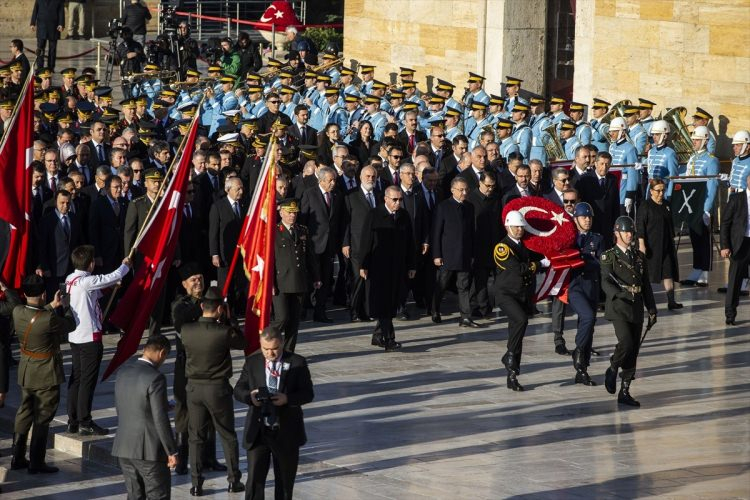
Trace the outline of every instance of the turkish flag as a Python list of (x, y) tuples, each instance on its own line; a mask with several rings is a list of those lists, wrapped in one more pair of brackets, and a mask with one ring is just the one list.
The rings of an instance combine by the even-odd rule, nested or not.
[[(270, 5), (259, 19), (260, 23), (269, 23), (275, 25), (277, 30), (282, 28), (282, 30), (291, 25), (298, 26), (301, 24), (294, 11), (290, 2), (283, 0), (277, 0)], [(270, 31), (272, 27), (259, 26), (258, 29)]]
[(173, 162), (173, 172), (157, 203), (134, 245), (142, 257), (142, 262), (136, 270), (134, 278), (110, 318), (111, 322), (122, 329), (125, 333), (118, 343), (117, 349), (103, 376), (104, 381), (123, 363), (129, 359), (138, 349), (146, 324), (166, 282), (169, 269), (178, 243), (186, 192), (192, 167), (191, 161), (199, 120), (198, 112), (192, 121), (191, 127), (182, 144), (182, 148)]
[[(255, 192), (245, 219), (238, 243), (238, 249), (242, 255), (242, 264), (249, 283), (247, 299), (245, 323), (245, 334), (247, 342), (246, 355), (259, 349), (259, 334), (270, 322), (273, 287), (274, 257), (274, 245), (276, 226), (276, 195), (275, 182), (276, 176), (275, 137), (267, 147), (268, 152), (261, 170), (259, 187)], [(229, 284), (229, 279), (225, 285), (224, 296), (226, 296)]]
[(30, 73), (18, 101), (15, 111), (6, 125), (3, 139), (0, 145), (0, 217), (10, 225), (10, 238), (7, 257), (2, 268), (2, 280), (13, 288), (20, 288), (25, 272), (27, 254), (29, 250), (31, 199), (31, 171), (30, 166), (33, 154), (33, 114), (34, 110), (33, 89), (33, 73)]

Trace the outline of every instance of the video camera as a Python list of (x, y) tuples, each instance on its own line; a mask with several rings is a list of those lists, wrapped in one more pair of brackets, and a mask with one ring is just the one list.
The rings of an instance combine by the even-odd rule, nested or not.
[(161, 32), (169, 36), (176, 36), (178, 23), (175, 17), (176, 7), (167, 5), (168, 6), (163, 7), (161, 21)]
[(272, 396), (267, 387), (259, 387), (255, 397), (257, 401), (261, 403), (261, 415), (263, 424), (268, 428), (272, 430), (277, 430), (279, 427), (277, 412), (275, 407), (271, 399)]
[(108, 34), (112, 40), (116, 40), (121, 33), (124, 26), (122, 18), (112, 18), (107, 25), (108, 29)]
[(223, 50), (221, 46), (221, 39), (219, 38), (213, 37), (208, 39), (208, 42), (201, 44), (200, 51), (201, 55), (211, 64), (216, 64), (220, 60), (223, 55)]

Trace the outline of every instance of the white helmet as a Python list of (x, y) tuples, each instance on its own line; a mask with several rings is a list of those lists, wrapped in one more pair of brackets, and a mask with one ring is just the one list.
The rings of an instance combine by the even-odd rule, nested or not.
[(509, 211), (505, 218), (505, 226), (525, 227), (526, 223), (523, 215), (518, 211)]
[(742, 144), (742, 147), (739, 152), (738, 156), (742, 157), (748, 152), (748, 148), (750, 148), (750, 133), (746, 130), (740, 130), (733, 135), (732, 144)]
[(617, 131), (621, 131), (627, 129), (627, 125), (625, 119), (622, 117), (615, 117), (611, 122), (609, 128), (610, 132)]
[(651, 127), (650, 132), (651, 135), (660, 134), (669, 134), (670, 130), (670, 127), (668, 122), (664, 120), (656, 120)]
[(707, 126), (699, 126), (694, 129), (690, 139), (701, 140), (708, 140), (709, 136), (709, 132)]

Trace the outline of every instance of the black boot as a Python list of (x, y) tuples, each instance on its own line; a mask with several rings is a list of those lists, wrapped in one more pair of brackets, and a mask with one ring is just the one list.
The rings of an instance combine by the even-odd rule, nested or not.
[(629, 390), (631, 380), (622, 379), (620, 391), (618, 395), (618, 403), (630, 406), (636, 407), (640, 407), (640, 403), (636, 400), (630, 395)]
[(27, 446), (28, 433), (20, 434), (15, 433), (13, 437), (13, 451), (11, 463), (11, 470), (17, 470), (26, 468), (29, 466), (29, 462), (25, 457)]
[(671, 310), (677, 310), (683, 308), (683, 304), (679, 303), (678, 304), (675, 300), (674, 294), (674, 290), (669, 290), (668, 292), (667, 290), (668, 305), (668, 309)]
[(189, 449), (188, 434), (189, 433), (183, 432), (177, 434), (178, 464), (175, 469), (175, 473), (178, 475), (183, 475), (187, 474), (188, 470)]
[(517, 377), (520, 372), (520, 358), (509, 352), (507, 352), (502, 358), (502, 362), (508, 371), (507, 380), (507, 388), (517, 392), (523, 391), (524, 389), (518, 381)]
[(596, 384), (590, 377), (587, 372), (588, 362), (586, 353), (578, 347), (572, 352), (573, 364), (576, 371), (575, 380), (575, 384), (582, 384), (588, 386), (595, 386)]
[(401, 349), (402, 346), (401, 343), (395, 341), (395, 330), (391, 327), (389, 332), (386, 334), (385, 343), (385, 352), (392, 352)]
[(617, 368), (612, 366), (607, 368), (605, 375), (605, 387), (608, 393), (615, 394), (616, 390), (616, 386)]
[(45, 461), (46, 453), (47, 441), (49, 426), (40, 426), (34, 425), (30, 445), (30, 457), (28, 469), (28, 474), (47, 473), (55, 473), (60, 470), (56, 467), (47, 465)]

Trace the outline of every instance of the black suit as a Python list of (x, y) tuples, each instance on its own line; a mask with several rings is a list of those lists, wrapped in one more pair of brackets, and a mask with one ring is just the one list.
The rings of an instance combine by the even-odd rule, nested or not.
[(222, 290), (227, 279), (233, 282), (229, 288), (228, 301), (230, 307), (238, 306), (239, 310), (243, 310), (242, 302), (245, 279), (241, 264), (236, 265), (233, 276), (228, 276), (230, 266), (240, 234), (247, 207), (239, 201), (239, 216), (234, 211), (228, 197), (224, 197), (218, 200), (211, 206), (209, 214), (209, 250), (211, 257), (218, 256), (220, 263), (217, 269), (218, 286)]
[(267, 387), (265, 360), (259, 351), (245, 359), (241, 375), (234, 388), (234, 398), (250, 406), (245, 421), (242, 446), (248, 451), (248, 477), (246, 489), (248, 498), (262, 498), (271, 457), (273, 456), (275, 483), (275, 498), (292, 499), (299, 456), (299, 448), (307, 442), (301, 406), (312, 401), (314, 397), (313, 385), (305, 358), (294, 353), (284, 352), (280, 361), (283, 367), (280, 373), (278, 391), (287, 395), (287, 404), (276, 408), (279, 429), (274, 431), (264, 425), (261, 408), (252, 404), (251, 392), (260, 387)]
[(479, 177), (471, 166), (466, 169), (458, 174), (457, 176), (465, 180), (466, 181), (469, 192), (476, 190), (479, 186)]
[(127, 210), (123, 201), (118, 200), (119, 214), (115, 213), (114, 207), (108, 196), (99, 196), (91, 205), (89, 221), (89, 236), (90, 242), (95, 248), (95, 256), (102, 259), (102, 263), (97, 272), (105, 274), (111, 272), (119, 266), (124, 256), (124, 224)]
[(44, 214), (44, 206), (48, 201), (53, 199), (53, 193), (45, 183), (46, 178), (37, 189), (37, 193), (35, 197), (32, 190), (31, 194), (32, 200), (32, 221), (39, 222)]
[[(502, 201), (502, 205), (503, 207), (510, 201), (517, 198), (522, 197), (521, 191), (516, 183), (507, 190), (503, 196)], [(533, 195), (530, 190), (530, 184), (526, 191), (529, 196)]]
[[(408, 193), (402, 190), (404, 200), (400, 206), (408, 213), (411, 223), (414, 242), (413, 243), (415, 263), (413, 269), (416, 270), (416, 264), (417, 256), (422, 255), (422, 251), (423, 245), (429, 244), (430, 236), (430, 217), (424, 197), (417, 194), (423, 190), (419, 184), (414, 184)], [(412, 279), (407, 280), (407, 287), (403, 288), (403, 293), (400, 299), (400, 307), (405, 307), (409, 290), (411, 290), (416, 302), (423, 297), (419, 296), (420, 287), (417, 275)]]
[(308, 145), (313, 146), (318, 146), (317, 136), (318, 138), (318, 131), (314, 128), (308, 125), (304, 125), (304, 140), (299, 126), (295, 124), (288, 127), (286, 133), (295, 138), (300, 146)]
[(504, 227), (501, 220), (501, 208), (499, 196), (495, 192), (488, 196), (484, 195), (477, 189), (470, 193), (466, 201), (474, 206), (474, 247), (473, 280), (470, 299), (472, 311), (476, 311), (482, 316), (490, 316), (494, 303), (487, 291), (489, 278), (494, 270), (493, 252), (495, 247), (505, 235)]
[(559, 206), (559, 207), (564, 208), (564, 203), (561, 197), (557, 193), (555, 189), (553, 189), (549, 192), (544, 194), (543, 197)]
[(589, 169), (585, 171), (583, 175), (579, 173), (579, 172), (575, 166), (576, 165), (572, 165), (569, 171), (569, 187), (572, 188), (577, 189), (576, 187), (579, 180), (585, 175), (593, 171), (593, 170)]
[(416, 188), (416, 197), (423, 200), (426, 210), (428, 242), (430, 246), (425, 254), (417, 253), (417, 266), (415, 280), (415, 288), (412, 289), (415, 301), (419, 305), (424, 304), (428, 315), (432, 313), (432, 299), (434, 291), (437, 269), (434, 264), (432, 254), (432, 247), (431, 240), (433, 221), (438, 204), (444, 200), (440, 188), (436, 188), (432, 193), (432, 197), (428, 201), (428, 196), (421, 185)]
[(739, 295), (742, 279), (748, 276), (748, 265), (750, 265), (750, 237), (746, 237), (748, 212), (750, 209), (746, 190), (731, 194), (726, 206), (722, 213), (720, 232), (721, 249), (729, 249), (731, 253), (725, 309), (726, 320), (734, 320), (739, 302)]
[(14, 60), (13, 62), (19, 62), (22, 64), (22, 68), (21, 81), (25, 81), (28, 74), (31, 69), (31, 65), (25, 53), (21, 52)]
[[(208, 212), (215, 201), (220, 198), (225, 193), (223, 184), (220, 175), (212, 175), (205, 171), (193, 180), (198, 186), (198, 191), (195, 195), (194, 199), (197, 210), (204, 214)], [(215, 178), (216, 187), (213, 186), (212, 178)], [(257, 173), (255, 178), (257, 179)]]
[(617, 178), (612, 174), (608, 173), (603, 181), (605, 185), (601, 186), (597, 174), (592, 171), (583, 176), (578, 180), (576, 189), (579, 193), (580, 201), (589, 203), (592, 207), (594, 214), (592, 231), (601, 234), (604, 239), (604, 248), (610, 248), (614, 245), (613, 236), (614, 222), (620, 214), (619, 191)]
[(433, 223), (431, 240), (433, 259), (441, 258), (443, 262), (438, 272), (437, 281), (433, 301), (433, 313), (439, 314), (443, 293), (451, 280), (455, 275), (458, 294), (461, 319), (469, 319), (471, 315), (470, 302), (471, 271), (472, 267), (474, 231), (474, 208), (469, 202), (459, 203), (452, 197), (445, 200), (438, 205)]
[(47, 296), (53, 296), (59, 285), (73, 269), (70, 259), (70, 254), (73, 249), (82, 243), (81, 225), (78, 219), (73, 215), (69, 213), (67, 217), (69, 229), (67, 235), (64, 230), (59, 216), (56, 211), (52, 211), (43, 217), (39, 224), (38, 268), (50, 273), (45, 279)]
[[(56, 29), (59, 26), (65, 27), (64, 13), (65, 9), (63, 0), (35, 0), (30, 24), (36, 27), (37, 49), (37, 57), (36, 64), (37, 68), (48, 67), (54, 72), (56, 60), (56, 49), (57, 41), (60, 37), (60, 32)], [(49, 44), (49, 53), (45, 60), (45, 49), (48, 42)]]
[(92, 172), (95, 172), (97, 167), (101, 165), (109, 165), (110, 159), (110, 153), (112, 148), (110, 144), (106, 143), (101, 143), (103, 151), (103, 156), (104, 160), (100, 159), (98, 148), (92, 140), (88, 144), (90, 151), (90, 157), (88, 165)]
[(320, 277), (322, 283), (320, 288), (315, 291), (315, 317), (320, 318), (325, 316), (326, 301), (331, 291), (333, 276), (333, 256), (339, 251), (342, 230), (341, 223), (344, 209), (343, 196), (334, 189), (330, 193), (330, 208), (326, 203), (325, 198), (318, 184), (317, 185), (304, 192), (301, 201), (300, 222), (307, 227), (311, 238), (317, 267), (313, 274)]
[(409, 137), (406, 130), (402, 130), (397, 136), (397, 138), (401, 143), (407, 155), (411, 155), (419, 142), (427, 141), (427, 137), (424, 131), (417, 130), (413, 131), (414, 138), (413, 147), (410, 147), (409, 142)]
[[(366, 317), (368, 314), (365, 308), (368, 284), (360, 276), (361, 262), (358, 258), (360, 251), (362, 230), (366, 215), (373, 208), (367, 199), (362, 189), (357, 189), (347, 195), (344, 201), (345, 206), (342, 243), (342, 247), (350, 247), (350, 261), (352, 268), (352, 289), (350, 295), (350, 311), (352, 316)], [(383, 197), (372, 191), (372, 198), (376, 206), (382, 202)]]

